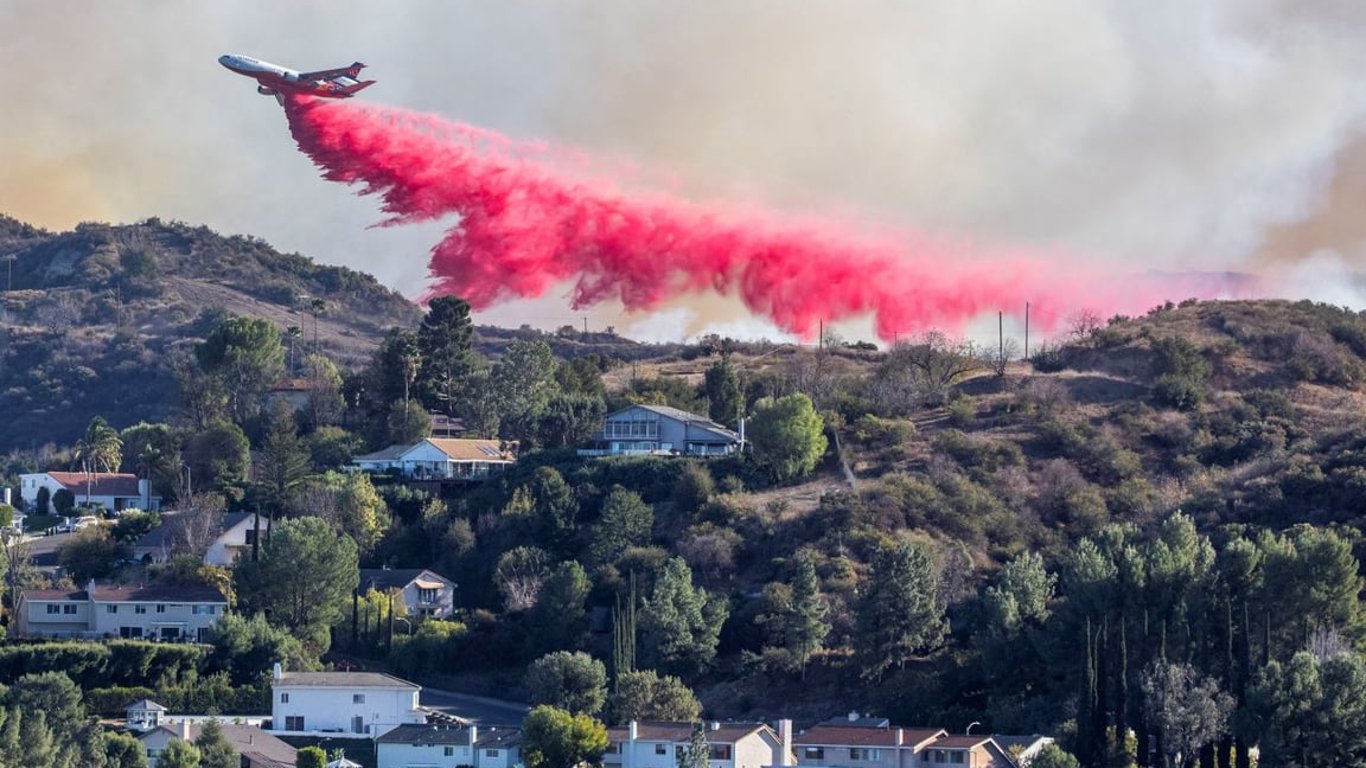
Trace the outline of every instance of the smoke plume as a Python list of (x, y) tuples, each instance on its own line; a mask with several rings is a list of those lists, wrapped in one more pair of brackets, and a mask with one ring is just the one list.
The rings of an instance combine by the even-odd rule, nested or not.
[(430, 252), (431, 293), (461, 295), (479, 310), (510, 299), (539, 297), (563, 282), (571, 282), (575, 309), (617, 299), (629, 310), (649, 310), (676, 296), (707, 291), (738, 295), (750, 311), (767, 317), (784, 330), (809, 336), (819, 323), (872, 314), (877, 334), (885, 339), (934, 327), (961, 328), (980, 313), (1035, 304), (1045, 330), (1064, 312), (1084, 308), (1106, 313), (1139, 311), (1165, 299), (1219, 293), (1219, 279), (1105, 274), (1080, 267), (1060, 270), (1064, 255), (976, 246), (970, 240), (916, 232), (883, 232), (828, 218), (782, 216), (749, 204), (690, 202), (674, 195), (594, 175), (594, 162), (540, 145), (521, 144), (498, 134), (430, 115), (398, 109), (328, 102), (305, 97), (287, 100), (286, 111), (293, 138), (329, 180), (358, 185), (361, 193), (380, 196), (387, 225), (460, 217)]

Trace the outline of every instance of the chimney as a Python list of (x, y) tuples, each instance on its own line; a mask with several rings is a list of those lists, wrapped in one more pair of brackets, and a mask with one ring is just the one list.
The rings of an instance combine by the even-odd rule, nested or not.
[(745, 440), (745, 433), (746, 419), (742, 416), (738, 421), (738, 430), (740, 446), (740, 450), (743, 451)]
[(272, 675), (272, 679), (275, 681), (281, 681), (283, 673), (282, 666), (279, 662), (275, 662), (273, 666)]
[(8, 505), (12, 504), (11, 497), (11, 490), (9, 487), (0, 488), (0, 504)]
[(778, 732), (781, 752), (772, 763), (776, 766), (784, 766), (793, 764), (794, 757), (793, 746), (793, 724), (791, 719), (783, 718), (778, 721)]
[(720, 727), (720, 721), (711, 721), (709, 724), (709, 731), (719, 731)]
[(186, 741), (191, 741), (191, 724), (187, 716), (180, 721), (180, 737)]
[(142, 508), (145, 512), (150, 509), (150, 479), (138, 479), (138, 490)]
[(86, 588), (88, 597), (93, 599), (96, 585), (95, 579), (91, 578), (88, 583)]
[(895, 730), (895, 745), (902, 746), (904, 742), (904, 729), (898, 726)]
[(472, 754), (476, 747), (478, 736), (478, 726), (471, 724), (469, 727), (469, 743)]
[(628, 724), (628, 741), (633, 742), (638, 739), (638, 724), (636, 720), (631, 720)]
[(860, 717), (860, 713), (857, 711), (850, 711), (848, 714), (848, 722), (856, 722)]

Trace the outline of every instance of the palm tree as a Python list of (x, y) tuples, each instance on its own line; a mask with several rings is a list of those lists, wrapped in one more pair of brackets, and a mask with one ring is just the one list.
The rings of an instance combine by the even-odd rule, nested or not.
[(291, 325), (287, 328), (286, 333), (289, 339), (289, 376), (292, 378), (295, 374), (295, 349), (296, 341), (302, 334), (302, 328), (297, 325)]
[(120, 467), (122, 460), (123, 441), (118, 432), (113, 428), (100, 416), (96, 416), (90, 423), (84, 436), (77, 442), (73, 459), (73, 465), (82, 467), (88, 472), (114, 472)]

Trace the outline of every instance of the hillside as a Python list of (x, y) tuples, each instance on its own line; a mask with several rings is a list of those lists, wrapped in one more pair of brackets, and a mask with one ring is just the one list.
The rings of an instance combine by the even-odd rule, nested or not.
[(323, 266), (297, 254), (282, 254), (256, 238), (220, 235), (205, 228), (153, 219), (130, 225), (82, 224), (70, 232), (51, 233), (0, 215), (0, 262), (12, 270), (12, 290), (0, 292), (0, 412), (7, 415), (0, 433), (0, 451), (73, 442), (93, 416), (102, 415), (120, 427), (142, 420), (165, 421), (175, 400), (173, 363), (225, 313), (266, 317), (283, 329), (298, 325), (304, 337), (297, 343), (312, 347), (315, 330), (311, 309), (313, 298), (324, 302), (315, 326), (319, 348), (345, 365), (363, 360), (389, 326), (415, 323), (419, 308), (368, 276), (345, 268)]

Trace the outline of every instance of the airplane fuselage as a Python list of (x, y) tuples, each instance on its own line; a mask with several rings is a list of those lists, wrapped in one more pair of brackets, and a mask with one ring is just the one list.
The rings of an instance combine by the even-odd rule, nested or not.
[(244, 56), (228, 54), (217, 59), (221, 65), (235, 73), (257, 80), (258, 92), (268, 96), (278, 96), (289, 93), (295, 93), (330, 98), (348, 98), (374, 82), (355, 79), (364, 65), (358, 62), (350, 67), (318, 73), (308, 73), (290, 69), (267, 62)]

